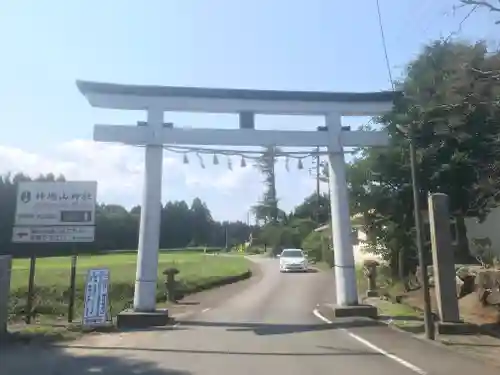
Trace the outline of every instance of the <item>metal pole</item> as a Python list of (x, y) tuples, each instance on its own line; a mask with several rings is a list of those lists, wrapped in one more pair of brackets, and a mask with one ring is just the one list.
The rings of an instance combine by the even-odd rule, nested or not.
[(316, 206), (316, 220), (319, 225), (320, 212), (320, 158), (319, 154), (320, 148), (318, 145), (317, 149), (316, 162), (316, 201), (317, 199)]
[(26, 324), (31, 324), (32, 317), (33, 313), (33, 307), (34, 287), (36, 267), (36, 256), (31, 254), (30, 261), (29, 275), (28, 290), (26, 310), (26, 315), (25, 320)]
[(271, 203), (273, 204), (272, 209), (272, 224), (276, 224), (278, 220), (278, 204), (276, 194), (276, 188), (275, 167), (275, 155), (276, 149), (273, 145), (272, 154), (271, 170), (272, 180), (271, 189), (273, 202)]
[(76, 288), (76, 271), (77, 257), (76, 250), (74, 250), (74, 253), (71, 258), (70, 280), (70, 284), (68, 310), (68, 323), (72, 323), (74, 315), (74, 308)]
[(414, 207), (414, 211), (416, 232), (416, 240), (422, 279), (422, 286), (424, 297), (424, 319), (426, 339), (435, 340), (435, 330), (431, 308), (431, 302), (429, 290), (429, 282), (423, 243), (423, 236), (419, 195), (419, 183), (416, 162), (416, 151), (414, 141), (414, 123), (412, 123), (409, 133), (410, 151), (410, 159)]
[(225, 225), (225, 248), (227, 252), (228, 250), (228, 231), (227, 222)]

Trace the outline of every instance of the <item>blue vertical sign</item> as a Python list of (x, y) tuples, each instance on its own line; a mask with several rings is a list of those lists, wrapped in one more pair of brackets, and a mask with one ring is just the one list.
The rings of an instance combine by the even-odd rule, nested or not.
[(107, 320), (108, 300), (109, 278), (109, 269), (90, 269), (87, 274), (85, 290), (84, 310), (82, 322), (83, 326), (93, 326), (105, 324)]

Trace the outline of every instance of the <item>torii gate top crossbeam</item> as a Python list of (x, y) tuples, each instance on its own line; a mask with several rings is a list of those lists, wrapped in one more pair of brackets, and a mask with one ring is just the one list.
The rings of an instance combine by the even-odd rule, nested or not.
[(92, 106), (103, 108), (131, 110), (142, 110), (153, 107), (165, 111), (205, 112), (210, 113), (235, 113), (250, 112), (258, 114), (321, 115), (334, 112), (344, 116), (376, 116), (389, 111), (392, 107), (394, 100), (402, 93), (389, 91), (357, 93), (286, 91), (233, 89), (182, 87), (131, 85), (115, 84), (83, 81), (77, 81), (77, 85), (81, 93), (85, 95)]

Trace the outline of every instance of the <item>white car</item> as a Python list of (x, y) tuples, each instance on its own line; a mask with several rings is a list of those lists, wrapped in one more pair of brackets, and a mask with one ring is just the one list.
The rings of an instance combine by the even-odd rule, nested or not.
[(280, 260), (279, 259), (280, 265), (280, 272), (298, 271), (305, 272), (308, 270), (308, 262), (305, 254), (302, 249), (284, 249), (279, 256)]

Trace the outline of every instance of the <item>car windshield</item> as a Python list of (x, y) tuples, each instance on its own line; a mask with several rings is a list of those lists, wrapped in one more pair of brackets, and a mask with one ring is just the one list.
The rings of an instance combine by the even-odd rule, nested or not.
[(281, 257), (292, 258), (302, 258), (303, 256), (303, 254), (301, 250), (285, 250), (287, 251), (283, 251)]

